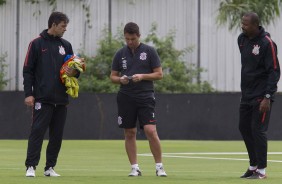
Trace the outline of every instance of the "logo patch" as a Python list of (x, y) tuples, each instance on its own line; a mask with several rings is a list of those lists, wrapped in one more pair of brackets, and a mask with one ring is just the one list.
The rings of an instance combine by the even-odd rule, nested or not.
[(122, 117), (118, 116), (118, 125), (121, 125), (122, 123)]
[(143, 52), (140, 54), (140, 60), (144, 60), (143, 61), (147, 59), (147, 53)]
[(127, 61), (126, 60), (122, 60), (122, 66), (123, 70), (126, 70), (127, 68)]
[(35, 104), (35, 110), (40, 110), (41, 108), (41, 103), (37, 102)]
[(255, 55), (259, 55), (259, 51), (260, 47), (259, 45), (254, 45), (254, 47), (252, 51), (253, 54)]
[(59, 46), (59, 52), (61, 55), (65, 55), (66, 54), (65, 50), (63, 46)]

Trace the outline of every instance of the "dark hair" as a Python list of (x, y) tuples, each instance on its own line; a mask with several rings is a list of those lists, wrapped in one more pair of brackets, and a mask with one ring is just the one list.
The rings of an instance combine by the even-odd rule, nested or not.
[(69, 23), (69, 19), (66, 14), (65, 14), (61, 12), (55, 12), (51, 13), (51, 14), (48, 21), (48, 28), (51, 28), (53, 23), (55, 23), (57, 25), (61, 22)]
[(139, 31), (139, 27), (136, 23), (132, 22), (130, 22), (126, 24), (124, 28), (124, 35), (126, 33), (133, 34), (137, 34), (139, 37), (140, 33)]
[(258, 26), (260, 25), (260, 20), (258, 15), (256, 14), (258, 13), (252, 12), (247, 12), (246, 14), (245, 12), (243, 16), (248, 17), (252, 18), (251, 19), (251, 23)]

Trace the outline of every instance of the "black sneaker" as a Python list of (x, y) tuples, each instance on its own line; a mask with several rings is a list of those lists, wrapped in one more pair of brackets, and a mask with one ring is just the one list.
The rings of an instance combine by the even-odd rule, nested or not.
[(248, 169), (242, 176), (239, 177), (242, 178), (246, 178), (252, 176), (256, 170), (252, 170)]
[(262, 174), (257, 171), (256, 171), (250, 176), (246, 178), (249, 179), (265, 179), (268, 177), (266, 175)]

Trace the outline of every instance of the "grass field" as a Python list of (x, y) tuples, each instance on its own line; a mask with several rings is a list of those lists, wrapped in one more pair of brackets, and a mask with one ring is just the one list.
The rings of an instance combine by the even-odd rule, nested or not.
[(270, 141), (269, 144), (268, 166), (267, 171), (268, 178), (265, 180), (255, 180), (240, 179), (239, 176), (247, 169), (248, 163), (244, 145), (242, 141), (162, 141), (163, 157), (164, 164), (168, 177), (156, 177), (154, 161), (150, 153), (147, 141), (138, 141), (139, 164), (141, 168), (143, 177), (127, 177), (130, 168), (124, 148), (124, 142), (120, 140), (64, 140), (56, 169), (62, 176), (57, 178), (43, 177), (43, 171), (45, 160), (45, 154), (46, 142), (44, 142), (40, 164), (37, 168), (35, 178), (25, 178), (25, 171), (24, 162), (26, 155), (27, 140), (0, 140), (0, 184), (81, 184), (127, 184), (131, 183), (138, 184), (207, 184), (244, 184), (257, 183), (278, 184), (282, 182), (282, 141)]

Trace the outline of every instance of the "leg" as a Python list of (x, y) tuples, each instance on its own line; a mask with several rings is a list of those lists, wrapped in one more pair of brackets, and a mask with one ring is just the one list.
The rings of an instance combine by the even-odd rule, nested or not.
[(156, 128), (155, 108), (155, 99), (153, 98), (149, 98), (147, 99), (138, 101), (138, 118), (141, 128), (143, 128), (147, 138), (148, 139), (151, 151), (154, 157), (155, 162), (158, 163), (162, 163), (162, 157), (160, 141), (158, 135)]
[(31, 131), (28, 142), (27, 157), (25, 163), (26, 166), (37, 166), (39, 162), (42, 145), (45, 133), (51, 120), (51, 119), (53, 112), (53, 107), (49, 105), (37, 103), (36, 108), (37, 109), (33, 109), (33, 121), (31, 129)]
[(256, 155), (257, 160), (258, 164), (258, 169), (263, 169), (267, 167), (267, 133), (271, 110), (265, 113), (263, 113), (259, 112), (259, 104), (258, 104), (254, 106), (253, 117), (252, 128), (252, 132), (254, 139)]
[(52, 119), (52, 121), (49, 127), (49, 141), (46, 152), (46, 165), (45, 170), (49, 169), (49, 167), (53, 167), (56, 165), (59, 152), (61, 147), (63, 136), (64, 127), (66, 119), (67, 111), (67, 107), (62, 105), (58, 105), (60, 106), (56, 106), (54, 112)]
[(128, 157), (129, 161), (131, 165), (139, 163), (137, 161), (137, 154), (136, 137), (137, 129), (135, 128), (131, 128), (129, 129), (124, 129), (125, 141), (125, 147)]
[(253, 109), (251, 105), (249, 104), (242, 104), (241, 102), (240, 107), (239, 128), (247, 149), (250, 161), (250, 166), (255, 166), (257, 165), (257, 161), (255, 151), (255, 147), (254, 138), (253, 138), (251, 125), (252, 121), (252, 115)]
[(137, 156), (136, 135), (137, 134), (136, 123), (137, 117), (136, 112), (136, 108), (134, 100), (130, 97), (121, 93), (118, 93), (117, 97), (118, 113), (118, 121), (119, 127), (124, 129), (125, 143), (125, 147), (128, 157), (129, 161), (131, 165), (136, 164), (137, 164)]
[(149, 142), (151, 152), (152, 152), (155, 162), (156, 163), (162, 163), (162, 154), (160, 142), (157, 132), (156, 127), (156, 125), (145, 125), (144, 127), (144, 131)]

